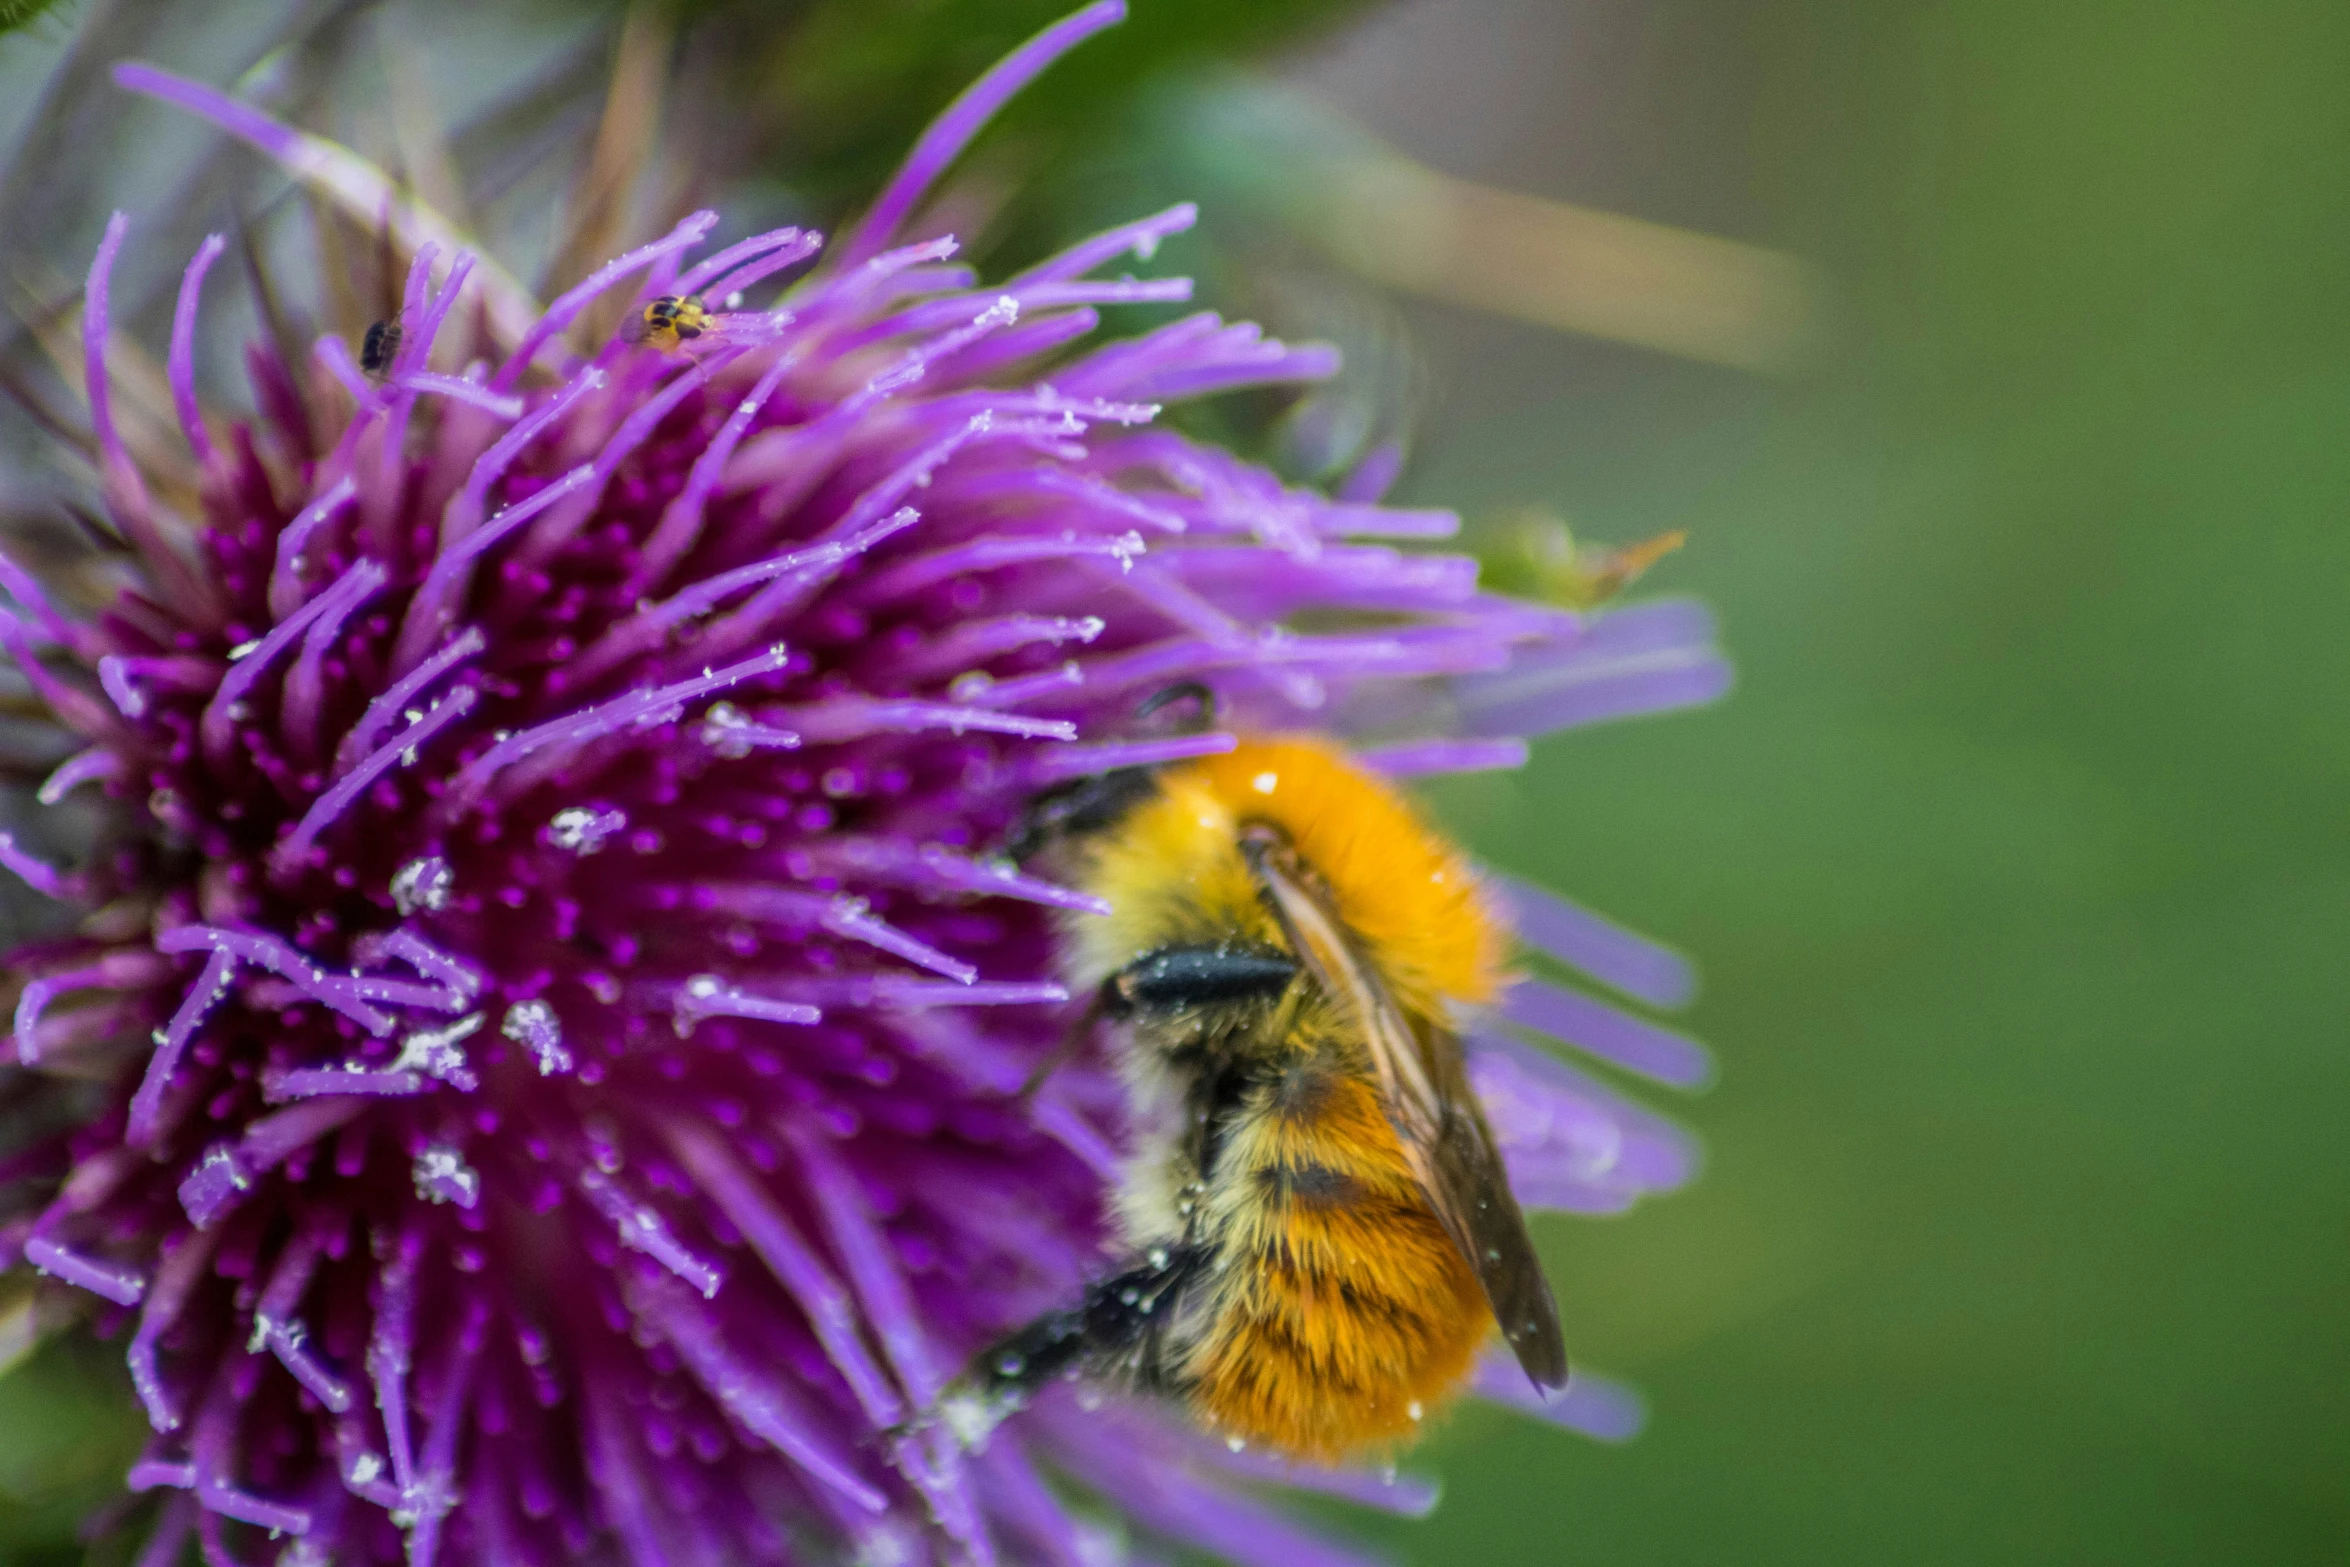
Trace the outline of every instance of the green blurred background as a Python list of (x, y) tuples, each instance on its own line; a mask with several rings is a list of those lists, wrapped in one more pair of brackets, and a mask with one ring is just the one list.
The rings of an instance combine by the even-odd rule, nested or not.
[[(1213, 301), (1320, 326), (1392, 362), (1369, 419), (1417, 425), (1403, 497), (1488, 515), (1545, 506), (1599, 540), (1687, 528), (1691, 543), (1644, 584), (1718, 604), (1742, 682), (1724, 707), (1545, 742), (1528, 772), (1451, 782), (1438, 801), (1476, 849), (1691, 950), (1707, 979), (1691, 1025), (1718, 1049), (1720, 1085), (1671, 1108), (1709, 1145), (1704, 1179), (1621, 1220), (1541, 1226), (1579, 1357), (1648, 1391), (1650, 1429), (1618, 1449), (1471, 1410), (1414, 1456), (1449, 1492), (1432, 1522), (1342, 1519), (1414, 1564), (2339, 1563), (2350, 1557), (2350, 811), (2350, 616), (2350, 6), (2323, 4), (1415, 0), (1393, 7), (1201, 8), (1135, 0), (1167, 45), (1117, 66), (1118, 101), (1084, 79), (993, 146), (1045, 169), (1038, 197), (996, 224), (1000, 254), (1188, 183), (1212, 205), (1209, 238), (1168, 263), (1204, 267)], [(1304, 121), (1337, 114), (1442, 173), (1770, 247), (1814, 264), (1831, 303), (1800, 367), (1763, 376), (1384, 295), (1257, 236), (1312, 168), (1238, 128), (1234, 95), (1265, 94)], [(127, 1426), (65, 1349), (0, 1380), (0, 1562), (64, 1561), (72, 1508), (118, 1471)], [(931, 64), (802, 57), (807, 79), (951, 83), (1055, 4), (903, 3), (892, 35)], [(782, 209), (848, 183), (863, 141), (803, 144), (824, 166), (734, 175)], [(817, 39), (848, 10), (784, 6)]]
[[(1657, 576), (1719, 605), (1743, 681), (1722, 709), (1551, 742), (1523, 778), (1457, 790), (1458, 820), (1482, 847), (1692, 950), (1706, 971), (1695, 1023), (1721, 1053), (1720, 1087), (1686, 1110), (1712, 1151), (1699, 1186), (1619, 1222), (1549, 1232), (1574, 1344), (1651, 1392), (1649, 1433), (1612, 1453), (1467, 1421), (1439, 1448), (1450, 1504), (1412, 1559), (1434, 1563), (2339, 1563), (2350, 1558), (2350, 638), (2350, 7), (2334, 5), (1873, 3), (1538, 6), (1515, 12), (1524, 51), (1557, 40), (1523, 135), (1575, 171), (1546, 181), (1540, 152), (1501, 147), (1509, 183), (1772, 244), (1818, 262), (1842, 297), (1841, 338), (1808, 378), (1772, 385), (1461, 318), (1431, 323), (1446, 382), (1412, 492), (1466, 503), (1542, 498), (1605, 538), (1686, 526), (1693, 542)], [(1444, 6), (1452, 27), (1506, 26), (1502, 5)]]

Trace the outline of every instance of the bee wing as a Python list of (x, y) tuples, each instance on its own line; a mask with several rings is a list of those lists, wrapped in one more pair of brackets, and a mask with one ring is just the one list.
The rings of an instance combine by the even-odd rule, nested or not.
[(618, 336), (623, 343), (631, 345), (642, 343), (650, 335), (651, 327), (643, 309), (636, 309), (624, 318), (620, 326)]
[(1568, 1370), (1557, 1309), (1496, 1148), (1468, 1081), (1459, 1040), (1448, 1030), (1434, 1030), (1424, 1041), (1354, 945), (1341, 920), (1311, 886), (1285, 845), (1258, 837), (1246, 843), (1248, 858), (1288, 941), (1316, 982), (1354, 1011), (1363, 1028), (1388, 1114), (1415, 1175), (1449, 1237), (1476, 1271), (1494, 1315), (1522, 1368), (1538, 1387), (1555, 1390), (1566, 1386)]

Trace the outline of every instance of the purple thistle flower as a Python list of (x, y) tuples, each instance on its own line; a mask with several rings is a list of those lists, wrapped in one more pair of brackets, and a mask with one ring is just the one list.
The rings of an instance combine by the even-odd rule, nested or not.
[[(57, 870), (0, 836), (0, 862), (82, 914), (71, 934), (20, 948), (10, 1098), (109, 1084), (96, 1118), (13, 1152), (0, 1179), (35, 1202), (0, 1229), (0, 1265), (22, 1260), (96, 1299), (155, 1432), (128, 1483), (163, 1495), (146, 1562), (168, 1562), (193, 1530), (210, 1562), (1100, 1561), (1103, 1503), (1154, 1533), (1248, 1562), (1348, 1561), (1239, 1489), (1277, 1479), (1408, 1512), (1433, 1502), (1427, 1487), (1233, 1454), (1145, 1408), (1056, 1393), (969, 1455), (906, 1423), (980, 1343), (1071, 1294), (1097, 1263), (1121, 1107), (1109, 1073), (1079, 1061), (1028, 1102), (1018, 1090), (1066, 1027), (1049, 922), (1087, 899), (1008, 865), (994, 850), (1027, 797), (1059, 779), (1229, 747), (1230, 735), (1149, 735), (1129, 715), (1173, 681), (1206, 680), (1243, 727), (1339, 729), (1399, 774), (1517, 764), (1532, 733), (1710, 699), (1726, 681), (1702, 613), (1671, 603), (1588, 618), (1479, 593), (1471, 561), (1359, 540), (1441, 538), (1452, 517), (1322, 497), (1155, 425), (1167, 400), (1331, 374), (1332, 356), (1195, 314), (1127, 342), (1083, 349), (1101, 304), (1186, 298), (1184, 280), (1094, 276), (1190, 224), (1188, 207), (1140, 220), (986, 289), (938, 241), (892, 248), (895, 227), (991, 111), (1053, 58), (1120, 14), (1108, 0), (1042, 33), (948, 110), (858, 231), (769, 310), (739, 300), (818, 246), (786, 229), (690, 261), (718, 220), (700, 212), (543, 308), (351, 154), (148, 66), (116, 75), (251, 142), (412, 253), (397, 353), (375, 380), (325, 338), (311, 367), (248, 354), (262, 420), (218, 435), (195, 396), (194, 325), (217, 237), (187, 267), (166, 363), (193, 469), (161, 476), (128, 449), (108, 408), (109, 278), (129, 225), (117, 214), (91, 268), (83, 328), (102, 493), (141, 574), (94, 622), (68, 617), (26, 571), (0, 561), (0, 640), (80, 748), (41, 791), (101, 790), (112, 822), (87, 865)], [(1708, 1072), (1700, 1047), (1578, 990), (1527, 980), (1478, 1041), (1472, 1072), (1528, 1205), (1605, 1213), (1686, 1178), (1693, 1155), (1681, 1133), (1499, 1025), (1557, 1035), (1626, 1070), (1685, 1086)], [(1680, 961), (1546, 893), (1508, 890), (1526, 939), (1616, 991), (1661, 1006), (1687, 999)], [(566, 346), (581, 313), (619, 290), (704, 296), (719, 308), (687, 352)], [(1595, 1379), (1541, 1412), (1606, 1437), (1630, 1434), (1638, 1406)], [(171, 516), (162, 493), (200, 495), (201, 524)], [(313, 429), (329, 380), (345, 412)]]

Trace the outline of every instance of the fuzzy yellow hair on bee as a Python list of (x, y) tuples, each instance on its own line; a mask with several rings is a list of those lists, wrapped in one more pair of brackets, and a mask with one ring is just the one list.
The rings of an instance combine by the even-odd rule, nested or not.
[(974, 1440), (1046, 1378), (1076, 1368), (1173, 1399), (1213, 1432), (1305, 1459), (1328, 1460), (1408, 1441), (1428, 1412), (1457, 1390), (1495, 1322), (1538, 1385), (1563, 1386), (1566, 1368), (1555, 1307), (1466, 1076), (1452, 1015), (1495, 994), (1509, 941), (1465, 860), (1391, 787), (1324, 738), (1271, 736), (1158, 772), (1108, 774), (1038, 803), (1044, 849), (1076, 886), (1108, 904), (1107, 916), (1071, 915), (1063, 931), (1064, 966), (1074, 991), (1094, 997), (1086, 1022), (1111, 1021), (1129, 1106), (1130, 1144), (1113, 1205), (1130, 1264), (980, 1356), (941, 1400), (939, 1416)]

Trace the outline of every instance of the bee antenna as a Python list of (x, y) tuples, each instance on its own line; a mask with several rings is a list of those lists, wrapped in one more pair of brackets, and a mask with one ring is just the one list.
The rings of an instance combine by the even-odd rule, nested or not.
[(1138, 720), (1148, 718), (1162, 709), (1181, 701), (1189, 700), (1195, 704), (1197, 710), (1192, 720), (1193, 727), (1203, 731), (1213, 727), (1218, 717), (1219, 703), (1211, 688), (1199, 681), (1183, 681), (1168, 686), (1143, 701), (1136, 710), (1135, 716)]

